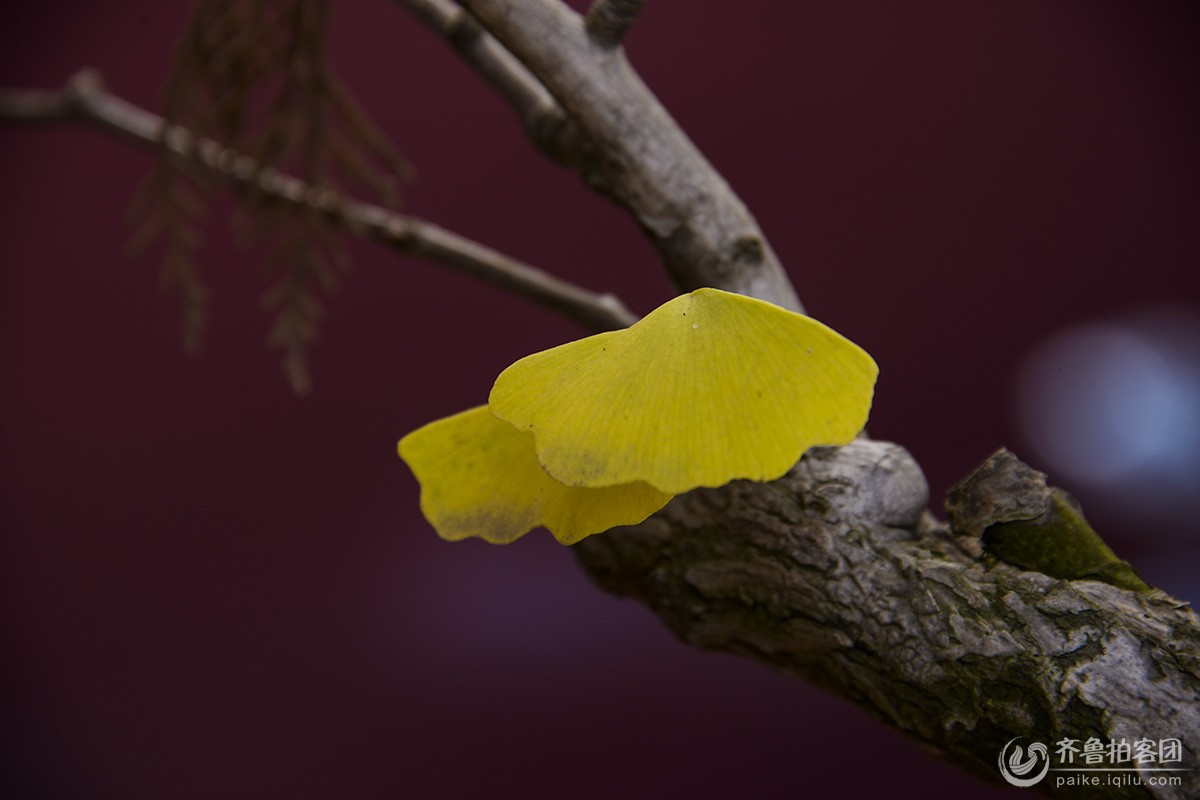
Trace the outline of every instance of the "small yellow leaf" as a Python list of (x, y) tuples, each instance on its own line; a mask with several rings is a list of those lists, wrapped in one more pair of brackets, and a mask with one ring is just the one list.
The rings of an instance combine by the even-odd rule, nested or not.
[(421, 483), (421, 509), (442, 539), (453, 541), (476, 536), (496, 544), (509, 543), (535, 527), (546, 526), (561, 544), (572, 544), (587, 536), (616, 526), (639, 523), (666, 504), (672, 497), (638, 481), (604, 488), (581, 488), (565, 486), (549, 477), (536, 460), (532, 437), (495, 418), (484, 405), (428, 424), (404, 437), (398, 444), (399, 453)]
[(534, 435), (538, 460), (554, 479), (572, 486), (600, 487), (642, 481), (673, 495), (701, 486), (718, 486), (734, 479), (774, 480), (790, 469), (810, 446), (846, 444), (866, 425), (878, 368), (866, 352), (818, 321), (756, 299), (712, 289), (700, 289), (669, 301), (626, 330), (603, 333), (522, 358), (497, 377), (488, 402), (493, 414)]

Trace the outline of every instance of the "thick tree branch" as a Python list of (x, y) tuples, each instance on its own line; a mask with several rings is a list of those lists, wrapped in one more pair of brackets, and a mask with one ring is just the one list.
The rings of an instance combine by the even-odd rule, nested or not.
[(644, 0), (595, 0), (588, 10), (585, 24), (587, 32), (593, 42), (605, 48), (614, 48), (618, 46), (644, 5)]
[(671, 277), (682, 291), (710, 285), (766, 299), (788, 308), (803, 310), (787, 275), (746, 207), (675, 123), (629, 65), (621, 49), (597, 47), (586, 32), (583, 18), (558, 0), (465, 0), (460, 4), (551, 93), (583, 135), (583, 156), (577, 165), (586, 182), (630, 211), (655, 245)]
[(130, 104), (105, 91), (97, 74), (85, 70), (74, 77), (62, 91), (7, 91), (0, 94), (0, 118), (29, 121), (75, 120), (92, 122), (142, 145), (168, 148), (238, 186), (252, 187), (264, 198), (296, 206), (310, 206), (324, 212), (351, 233), (383, 243), (403, 253), (427, 259), (514, 292), (557, 311), (596, 331), (626, 327), (638, 318), (612, 295), (593, 293), (428, 222), (340, 195), (269, 168), (261, 168), (251, 159), (208, 139), (198, 139), (181, 126), (167, 125), (162, 118)]
[[(906, 451), (890, 442), (858, 441), (844, 448), (815, 448), (783, 479), (771, 484), (741, 482), (680, 496), (646, 524), (585, 539), (574, 549), (594, 578), (609, 590), (645, 601), (689, 645), (747, 655), (852, 699), (879, 718), (905, 731), (929, 750), (994, 782), (1000, 779), (995, 763), (1005, 743), (1017, 735), (1050, 743), (1060, 740), (1180, 739), (1184, 747), (1183, 786), (1089, 787), (1084, 797), (1200, 797), (1200, 693), (1200, 618), (1182, 603), (1158, 591), (1143, 593), (1092, 580), (1065, 580), (1002, 563), (984, 564), (978, 536), (957, 535), (925, 514), (927, 488), (920, 469)], [(1038, 787), (1054, 794), (1074, 795), (1055, 788), (1052, 774)]]

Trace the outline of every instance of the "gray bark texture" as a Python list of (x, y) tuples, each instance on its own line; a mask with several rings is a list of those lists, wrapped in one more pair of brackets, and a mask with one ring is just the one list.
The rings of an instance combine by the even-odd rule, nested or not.
[[(907, 451), (893, 443), (859, 440), (845, 447), (812, 449), (786, 477), (769, 484), (738, 482), (681, 496), (648, 522), (586, 539), (574, 548), (587, 571), (604, 589), (645, 602), (689, 645), (748, 656), (846, 697), (910, 736), (931, 753), (993, 782), (999, 780), (996, 758), (1014, 736), (1051, 743), (1064, 738), (1100, 741), (1180, 738), (1186, 756), (1180, 767), (1195, 768), (1200, 742), (1200, 623), (1190, 608), (1160, 592), (1136, 592), (1095, 580), (1065, 580), (1000, 562), (987, 565), (979, 537), (956, 533), (926, 512), (928, 493), (922, 472)], [(1182, 772), (1183, 786), (1063, 789), (1059, 796), (1200, 798), (1200, 771)], [(1054, 794), (1053, 782), (1045, 779), (1038, 787)]]

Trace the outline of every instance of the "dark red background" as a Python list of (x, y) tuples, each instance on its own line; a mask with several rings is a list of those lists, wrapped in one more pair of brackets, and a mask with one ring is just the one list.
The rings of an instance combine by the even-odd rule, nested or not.
[[(265, 342), (258, 257), (230, 245), (222, 205), (215, 209), (202, 259), (217, 299), (204, 355), (182, 356), (175, 307), (157, 291), (154, 258), (124, 259), (127, 203), (152, 159), (110, 136), (82, 128), (0, 126), (2, 270), (0, 368), (4, 778), (14, 798), (702, 797), (874, 796), (1002, 796), (924, 754), (853, 707), (747, 661), (686, 649), (640, 606), (602, 595), (544, 533), (505, 548), (440, 542), (418, 514), (416, 484), (393, 452), (397, 437), (428, 420), (482, 402), (496, 372), (520, 356), (580, 335), (572, 325), (514, 297), (363, 243), (352, 246), (357, 268), (334, 299), (314, 358), (316, 393), (292, 397)], [(1002, 443), (1021, 450), (1010, 399), (1017, 365), (1038, 341), (1067, 325), (1166, 300), (1198, 300), (1200, 124), (1193, 3), (1012, 0), (883, 2), (651, 2), (627, 44), (635, 66), (755, 212), (812, 313), (868, 348), (883, 368), (870, 431), (908, 446), (926, 468), (936, 496)], [(643, 313), (672, 294), (650, 250), (623, 215), (531, 151), (504, 106), (438, 41), (390, 2), (338, 4), (332, 36), (332, 62), (421, 173), (405, 208), (588, 286), (616, 292)], [(0, 85), (57, 86), (82, 64), (101, 68), (115, 92), (152, 109), (187, 11), (183, 4), (133, 0), (110, 4), (47, 2), (7, 11), (0, 32)], [(1125, 512), (1092, 520), (1156, 584), (1195, 600), (1196, 540), (1158, 540)]]

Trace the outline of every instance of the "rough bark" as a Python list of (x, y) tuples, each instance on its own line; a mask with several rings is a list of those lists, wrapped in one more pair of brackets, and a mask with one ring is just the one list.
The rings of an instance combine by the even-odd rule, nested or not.
[[(954, 533), (926, 512), (927, 488), (920, 468), (906, 451), (893, 443), (861, 440), (845, 447), (813, 449), (786, 477), (770, 484), (738, 482), (681, 496), (645, 524), (586, 539), (574, 548), (587, 571), (607, 590), (647, 602), (683, 641), (702, 649), (727, 651), (754, 658), (857, 702), (880, 719), (909, 734), (927, 750), (990, 781), (999, 781), (996, 760), (1007, 741), (1022, 736), (1051, 744), (1060, 739), (1180, 739), (1186, 756), (1180, 767), (1194, 768), (1200, 743), (1200, 622), (1190, 608), (1160, 592), (1136, 592), (1093, 580), (1063, 580), (1000, 562), (987, 566), (978, 536)], [(1189, 771), (1180, 787), (1091, 787), (1056, 791), (1050, 778), (1037, 787), (1060, 796), (1193, 798), (1200, 795), (1200, 771)]]

